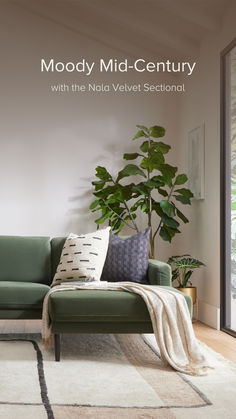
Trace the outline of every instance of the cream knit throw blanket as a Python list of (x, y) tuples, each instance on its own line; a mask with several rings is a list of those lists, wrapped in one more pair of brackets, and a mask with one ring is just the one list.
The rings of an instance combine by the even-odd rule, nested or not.
[(50, 295), (55, 292), (80, 289), (115, 290), (123, 290), (140, 295), (146, 303), (150, 316), (155, 336), (160, 352), (162, 359), (176, 370), (183, 373), (194, 375), (204, 375), (204, 371), (209, 367), (208, 363), (196, 338), (195, 337), (187, 305), (184, 296), (168, 289), (164, 289), (159, 287), (129, 282), (119, 282), (115, 283), (100, 281), (102, 282), (78, 283), (63, 284), (55, 286), (49, 291), (44, 300), (42, 323), (42, 337), (45, 344), (49, 342), (52, 335), (48, 310), (48, 303)]

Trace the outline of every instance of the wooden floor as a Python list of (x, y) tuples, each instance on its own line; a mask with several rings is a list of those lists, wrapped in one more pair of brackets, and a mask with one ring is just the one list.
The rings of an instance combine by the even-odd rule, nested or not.
[[(193, 323), (193, 325), (196, 337), (217, 352), (221, 354), (226, 358), (236, 363), (236, 339), (233, 337), (221, 331), (218, 331), (200, 322)], [(5, 333), (41, 333), (41, 320), (0, 320), (0, 334)]]
[(221, 354), (226, 358), (236, 363), (236, 338), (235, 338), (224, 332), (216, 330), (200, 322), (193, 323), (193, 326), (196, 337), (201, 341), (205, 343), (215, 351)]

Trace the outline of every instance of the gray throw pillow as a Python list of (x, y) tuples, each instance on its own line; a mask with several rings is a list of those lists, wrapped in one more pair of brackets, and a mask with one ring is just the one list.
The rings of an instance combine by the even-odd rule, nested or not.
[(110, 234), (109, 244), (106, 259), (102, 273), (101, 280), (112, 282), (121, 282), (125, 281), (143, 283), (148, 283), (147, 273), (148, 269), (148, 259), (149, 245), (150, 227), (141, 232), (128, 238), (124, 239), (112, 234)]

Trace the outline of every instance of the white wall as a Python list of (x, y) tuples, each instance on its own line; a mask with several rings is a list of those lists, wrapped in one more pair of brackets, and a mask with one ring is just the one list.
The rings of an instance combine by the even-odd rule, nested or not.
[(235, 25), (236, 3), (226, 14), (220, 31), (204, 40), (197, 63), (197, 70), (186, 85), (187, 91), (182, 101), (180, 124), (181, 128), (180, 133), (181, 140), (179, 148), (183, 169), (187, 171), (187, 132), (205, 122), (205, 199), (200, 201), (194, 201), (188, 212), (191, 222), (185, 229), (183, 234), (176, 240), (175, 245), (179, 252), (188, 252), (206, 263), (206, 268), (200, 270), (194, 274), (194, 285), (197, 285), (200, 302), (200, 319), (211, 326), (219, 328), (220, 296), (220, 51), (230, 43), (236, 35)]
[[(111, 57), (122, 58), (120, 54), (96, 42), (16, 5), (5, 2), (1, 4), (0, 42), (1, 46), (1, 64), (0, 139), (1, 143), (0, 162), (0, 234), (13, 235), (63, 235), (71, 232), (90, 231), (95, 228), (94, 219), (88, 209), (92, 196), (90, 190), (90, 182), (95, 172), (96, 165), (108, 165), (114, 173), (121, 163), (120, 157), (123, 153), (133, 149), (137, 145), (131, 139), (135, 132), (137, 124), (153, 125), (157, 123), (166, 127), (167, 131), (166, 141), (171, 144), (174, 150), (170, 156), (170, 163), (176, 163), (178, 148), (176, 143), (178, 136), (178, 94), (142, 93), (134, 94), (54, 93), (50, 92), (50, 84), (58, 82), (74, 83), (101, 82), (105, 83), (118, 82), (138, 83), (147, 82), (177, 82), (177, 77), (173, 81), (168, 74), (164, 79), (161, 75), (151, 74), (97, 74), (90, 78), (76, 74), (51, 75), (40, 72), (40, 59), (54, 57), (55, 60), (77, 61), (80, 56), (94, 61), (101, 57)], [(158, 256), (165, 260), (170, 249), (168, 244), (160, 242)]]

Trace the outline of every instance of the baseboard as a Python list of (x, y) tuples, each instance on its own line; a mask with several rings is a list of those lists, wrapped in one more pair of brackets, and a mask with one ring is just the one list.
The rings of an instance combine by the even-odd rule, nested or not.
[(199, 301), (199, 320), (204, 323), (211, 327), (216, 328), (214, 329), (220, 330), (220, 308), (217, 307), (204, 302), (200, 300)]

